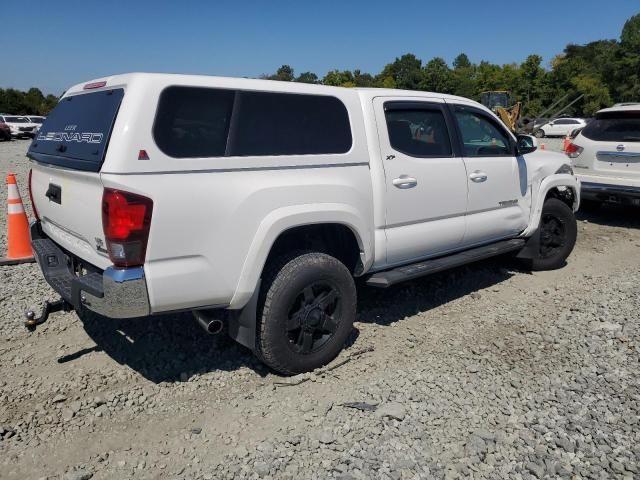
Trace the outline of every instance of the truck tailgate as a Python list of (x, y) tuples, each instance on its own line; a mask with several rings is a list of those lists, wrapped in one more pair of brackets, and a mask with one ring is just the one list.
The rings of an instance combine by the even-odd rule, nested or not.
[(103, 186), (98, 173), (67, 169), (37, 163), (33, 163), (32, 168), (31, 188), (34, 204), (42, 223), (42, 229), (51, 239), (67, 250), (94, 265), (103, 269), (111, 264), (105, 249), (101, 210)]

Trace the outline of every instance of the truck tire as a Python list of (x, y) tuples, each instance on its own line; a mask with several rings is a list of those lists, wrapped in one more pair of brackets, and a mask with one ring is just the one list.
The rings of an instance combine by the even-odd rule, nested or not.
[(263, 279), (259, 302), (256, 348), (256, 355), (272, 369), (284, 375), (292, 375), (313, 370), (328, 363), (339, 354), (352, 330), (356, 311), (356, 290), (353, 277), (345, 265), (332, 256), (317, 252), (296, 252), (276, 259), (267, 266)]
[(531, 268), (538, 271), (555, 269), (560, 268), (565, 265), (565, 261), (572, 251), (575, 245), (577, 234), (577, 225), (575, 216), (571, 208), (559, 199), (555, 198), (551, 198), (546, 200), (543, 206), (540, 222), (540, 245), (538, 256), (531, 260)]

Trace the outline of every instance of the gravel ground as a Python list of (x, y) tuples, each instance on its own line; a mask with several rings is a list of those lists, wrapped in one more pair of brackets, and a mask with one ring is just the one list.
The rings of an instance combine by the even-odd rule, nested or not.
[[(205, 336), (188, 315), (132, 320), (111, 320), (85, 314), (57, 314), (32, 335), (23, 329), (22, 311), (54, 296), (34, 264), (0, 268), (0, 478), (98, 479), (117, 478), (287, 479), (542, 478), (632, 478), (640, 476), (640, 383), (638, 379), (640, 312), (640, 222), (637, 211), (606, 207), (595, 216), (580, 216), (578, 245), (563, 270), (527, 274), (500, 258), (382, 291), (359, 286), (358, 318), (352, 344), (328, 369), (288, 379), (269, 373), (249, 352), (225, 338)], [(27, 141), (0, 142), (0, 174), (15, 170), (26, 202)], [(5, 249), (5, 232), (1, 231), (0, 248)], [(5, 212), (2, 208), (0, 223), (4, 231)]]

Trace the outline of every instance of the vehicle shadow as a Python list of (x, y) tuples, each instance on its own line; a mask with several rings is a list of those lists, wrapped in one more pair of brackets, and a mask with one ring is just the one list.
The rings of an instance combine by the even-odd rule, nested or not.
[(640, 228), (640, 208), (632, 206), (606, 205), (602, 205), (599, 209), (592, 211), (579, 210), (577, 213), (578, 220), (605, 226), (621, 227), (626, 228)]
[(259, 362), (249, 350), (236, 343), (224, 334), (213, 336), (206, 334), (189, 313), (166, 315), (159, 315), (134, 319), (109, 319), (83, 309), (78, 315), (83, 323), (86, 332), (96, 344), (96, 350), (103, 351), (121, 365), (126, 365), (154, 383), (167, 382), (185, 382), (194, 374), (203, 374), (213, 371), (233, 371), (245, 367), (252, 369), (261, 376), (266, 376), (269, 372), (268, 368)]
[[(85, 310), (78, 314), (87, 333), (97, 346), (67, 355), (62, 361), (72, 361), (91, 351), (102, 351), (122, 365), (126, 365), (154, 383), (187, 381), (193, 374), (202, 374), (214, 371), (234, 371), (244, 367), (249, 368), (262, 377), (272, 372), (249, 351), (224, 335), (211, 336), (206, 334), (189, 313), (156, 316), (134, 319), (110, 319)], [(398, 285), (385, 290), (366, 286), (362, 280), (358, 282), (358, 309), (356, 321), (386, 325), (413, 315), (424, 312), (476, 291), (502, 282), (513, 275), (509, 258), (499, 257)], [(358, 329), (354, 329), (347, 342), (347, 347), (357, 347)]]
[(387, 325), (411, 316), (431, 310), (461, 297), (472, 294), (482, 289), (496, 285), (508, 279), (518, 271), (517, 263), (511, 257), (504, 256), (486, 260), (404, 283), (385, 289), (367, 287), (363, 282), (358, 287), (358, 310), (357, 321), (382, 325)]

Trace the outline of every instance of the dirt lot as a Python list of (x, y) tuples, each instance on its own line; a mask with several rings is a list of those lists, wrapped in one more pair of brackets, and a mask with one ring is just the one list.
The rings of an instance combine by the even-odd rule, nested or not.
[[(89, 315), (58, 314), (32, 335), (22, 327), (24, 310), (54, 296), (34, 264), (0, 268), (0, 479), (213, 478), (365, 479), (462, 478), (633, 478), (640, 475), (640, 382), (638, 377), (640, 317), (640, 216), (637, 211), (606, 207), (596, 215), (580, 215), (578, 244), (564, 270), (532, 274), (516, 270), (507, 259), (493, 260), (382, 291), (360, 285), (358, 317), (352, 345), (332, 364), (335, 368), (288, 379), (270, 373), (245, 350), (225, 338), (205, 336), (188, 315), (117, 321)], [(26, 202), (27, 141), (0, 142), (0, 176), (15, 170)], [(5, 252), (5, 207), (0, 214), (0, 251)], [(7, 198), (3, 183), (0, 198)]]

